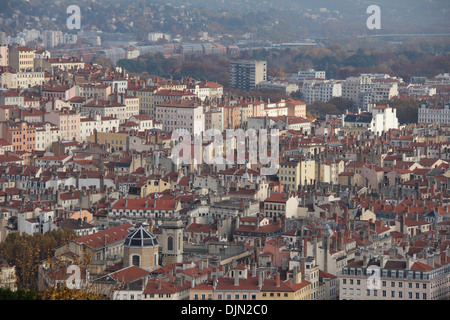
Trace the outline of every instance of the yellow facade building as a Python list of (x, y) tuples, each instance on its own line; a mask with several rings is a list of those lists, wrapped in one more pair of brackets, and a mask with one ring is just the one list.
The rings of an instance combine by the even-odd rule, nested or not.
[(33, 49), (26, 46), (10, 46), (9, 49), (9, 65), (17, 71), (17, 72), (34, 71), (34, 58), (35, 54)]

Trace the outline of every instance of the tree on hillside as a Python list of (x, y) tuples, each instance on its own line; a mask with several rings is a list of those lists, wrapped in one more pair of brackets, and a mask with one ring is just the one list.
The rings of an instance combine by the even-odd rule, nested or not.
[(398, 120), (400, 124), (417, 123), (418, 121), (418, 110), (423, 102), (422, 100), (408, 99), (392, 99), (390, 100), (384, 100), (377, 103), (379, 105), (388, 105), (397, 110), (396, 112)]
[(37, 288), (38, 267), (40, 262), (48, 258), (53, 256), (53, 249), (74, 236), (73, 230), (55, 230), (43, 234), (39, 233), (32, 236), (25, 233), (20, 234), (19, 232), (9, 233), (4, 242), (0, 243), (0, 256), (4, 257), (9, 264), (16, 267), (17, 283), (18, 287), (34, 290)]
[(320, 101), (316, 101), (311, 104), (307, 105), (306, 108), (307, 113), (315, 114), (320, 116), (324, 116), (328, 114), (333, 115), (338, 115), (343, 113), (333, 104)]

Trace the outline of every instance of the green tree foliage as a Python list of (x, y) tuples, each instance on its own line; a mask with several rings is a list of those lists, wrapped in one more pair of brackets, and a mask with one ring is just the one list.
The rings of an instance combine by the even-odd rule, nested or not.
[(388, 105), (396, 109), (397, 116), (399, 123), (403, 124), (414, 123), (418, 123), (418, 110), (423, 102), (422, 100), (406, 99), (392, 99), (388, 100), (380, 101), (376, 104), (381, 105)]
[(306, 108), (307, 113), (314, 114), (319, 116), (323, 116), (327, 114), (336, 115), (342, 114), (342, 112), (333, 104), (320, 101), (316, 101), (311, 104), (307, 105)]
[(299, 90), (298, 90), (294, 92), (290, 93), (290, 97), (293, 99), (297, 100), (301, 100), (303, 98), (303, 94), (300, 88)]
[(18, 289), (14, 291), (9, 288), (0, 288), (0, 300), (35, 300), (38, 298), (38, 294), (36, 291), (28, 290), (22, 288), (18, 288)]
[(345, 113), (346, 110), (352, 110), (354, 106), (354, 104), (353, 100), (341, 97), (333, 97), (327, 102), (330, 104), (334, 105), (340, 112), (341, 113)]

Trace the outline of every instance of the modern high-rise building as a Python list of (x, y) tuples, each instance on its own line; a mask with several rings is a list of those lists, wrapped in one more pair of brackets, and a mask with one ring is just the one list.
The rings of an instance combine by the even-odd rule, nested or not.
[(244, 90), (250, 90), (254, 89), (257, 84), (263, 81), (267, 80), (267, 61), (245, 60), (239, 60), (237, 61), (231, 61), (230, 64), (229, 74), (230, 78), (230, 87), (239, 89)]

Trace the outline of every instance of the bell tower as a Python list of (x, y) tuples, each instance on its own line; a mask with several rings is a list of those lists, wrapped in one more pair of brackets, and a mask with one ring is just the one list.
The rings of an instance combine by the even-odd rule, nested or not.
[(183, 232), (184, 226), (182, 220), (166, 220), (161, 224), (162, 235), (161, 248), (162, 266), (177, 263), (183, 262)]

